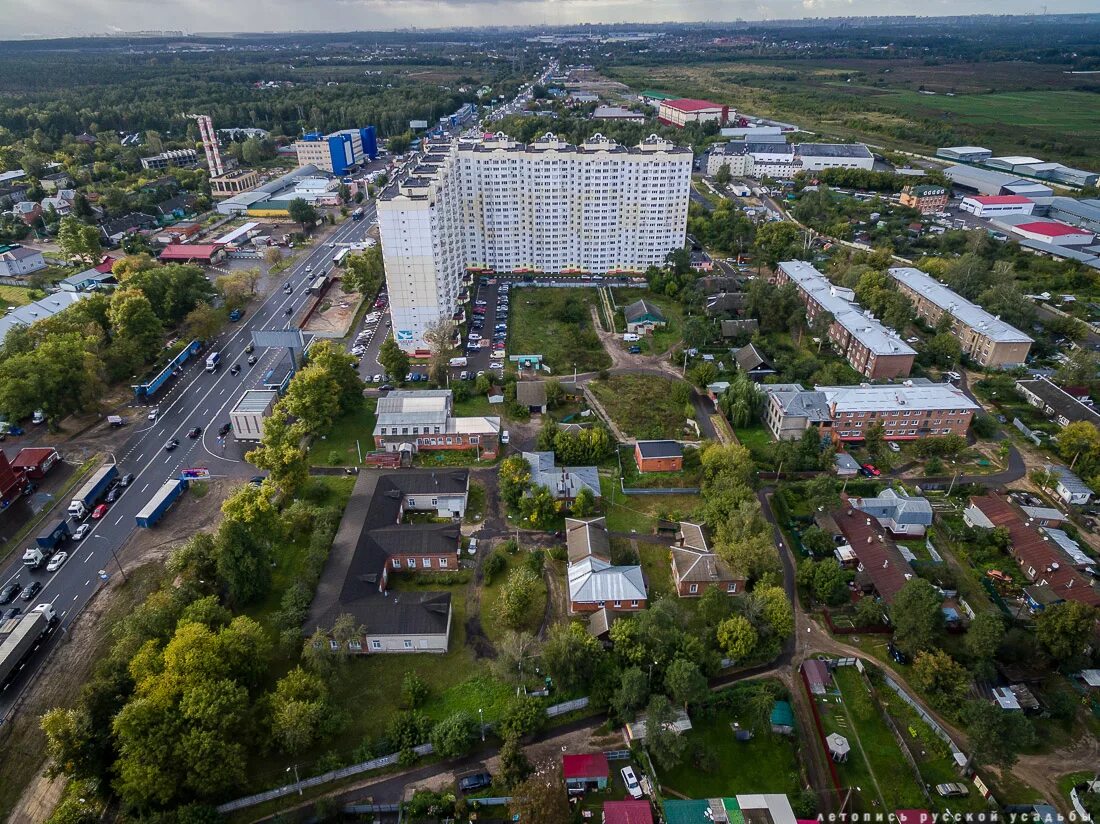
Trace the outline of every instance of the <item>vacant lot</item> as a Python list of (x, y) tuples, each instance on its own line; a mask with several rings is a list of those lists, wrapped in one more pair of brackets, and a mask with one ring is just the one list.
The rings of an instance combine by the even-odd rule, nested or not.
[(589, 389), (625, 435), (643, 439), (678, 438), (682, 436), (685, 423), (684, 405), (673, 398), (673, 388), (679, 381), (657, 375), (612, 375), (606, 380), (591, 381), (588, 385)]
[(611, 366), (611, 358), (604, 349), (593, 327), (590, 308), (596, 304), (596, 290), (587, 288), (529, 288), (514, 290), (508, 336), (508, 352), (513, 355), (528, 354), (541, 354), (554, 374), (595, 371)]
[(352, 466), (360, 464), (360, 452), (365, 455), (375, 450), (373, 435), (377, 402), (376, 398), (365, 398), (360, 408), (336, 420), (329, 432), (315, 438), (311, 445), (308, 457), (310, 464), (316, 466)]
[[(507, 559), (507, 567), (493, 577), (489, 585), (482, 587), (480, 595), (482, 628), (487, 636), (494, 644), (501, 639), (510, 628), (497, 618), (502, 592), (513, 570), (521, 568), (529, 563), (530, 555), (529, 551), (522, 551), (514, 555), (504, 555)], [(532, 599), (523, 622), (516, 630), (533, 634), (537, 633), (545, 613), (547, 596), (545, 581), (540, 575), (535, 595)]]
[(642, 534), (652, 534), (658, 520), (691, 520), (691, 516), (700, 503), (698, 495), (626, 495), (621, 491), (618, 478), (601, 474), (602, 502), (609, 530), (616, 532), (636, 532)]

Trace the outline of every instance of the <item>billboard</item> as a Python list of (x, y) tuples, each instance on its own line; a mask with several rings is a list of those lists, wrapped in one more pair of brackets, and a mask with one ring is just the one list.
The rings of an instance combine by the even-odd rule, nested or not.
[(428, 122), (425, 120), (409, 120), (409, 126), (410, 130), (426, 129), (428, 126)]
[(209, 479), (211, 476), (209, 470), (206, 468), (186, 468), (181, 471), (181, 478), (187, 480)]

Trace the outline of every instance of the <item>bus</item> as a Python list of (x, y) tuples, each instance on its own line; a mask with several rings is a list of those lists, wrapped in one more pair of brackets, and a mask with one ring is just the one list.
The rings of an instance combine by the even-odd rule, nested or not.
[(362, 207), (358, 207), (353, 211), (351, 216), (353, 221), (358, 221), (363, 219), (364, 215), (364, 210)]
[(350, 249), (346, 248), (342, 248), (335, 254), (332, 261), (334, 266), (340, 266), (349, 253)]

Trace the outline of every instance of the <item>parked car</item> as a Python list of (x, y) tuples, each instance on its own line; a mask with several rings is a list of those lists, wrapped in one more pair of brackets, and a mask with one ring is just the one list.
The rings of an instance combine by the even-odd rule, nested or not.
[(23, 591), (21, 597), (22, 601), (29, 601), (33, 599), (43, 587), (42, 583), (39, 581), (32, 581)]
[(91, 524), (84, 523), (79, 526), (73, 534), (73, 540), (78, 541), (84, 539), (91, 530)]
[(894, 441), (890, 441), (886, 444), (890, 450), (895, 453), (900, 453), (901, 449), (898, 443)]
[(63, 551), (54, 555), (49, 562), (47, 566), (47, 572), (56, 572), (66, 561), (68, 557), (68, 553)]
[(956, 782), (939, 784), (936, 787), (936, 793), (945, 798), (958, 797), (966, 797), (969, 793), (968, 788), (963, 784)]
[(640, 784), (632, 767), (629, 765), (620, 769), (624, 784), (631, 797), (635, 799), (642, 799), (643, 793)]
[(105, 502), (96, 506), (93, 510), (91, 516), (93, 520), (98, 520), (103, 518), (107, 514), (109, 507)]
[(881, 475), (881, 472), (872, 463), (862, 464), (861, 471), (866, 477), (877, 477)]
[(627, 349), (628, 353), (633, 354), (640, 354), (641, 350), (640, 346), (636, 345), (632, 345)]
[(492, 782), (492, 777), (486, 770), (479, 770), (459, 777), (458, 782), (458, 787), (461, 792), (472, 792), (490, 786)]
[(500, 434), (500, 442), (503, 444), (508, 444), (510, 440), (510, 435), (508, 430), (502, 430)]
[(471, 537), (469, 540), (468, 549), (467, 547), (468, 554), (472, 555), (476, 555), (477, 549), (478, 541), (476, 537)]
[(249, 480), (249, 484), (256, 487), (260, 487), (264, 480), (264, 476), (254, 476)]
[(907, 664), (911, 662), (909, 656), (900, 649), (891, 641), (887, 646), (888, 653), (893, 661), (900, 664)]
[(228, 435), (232, 428), (230, 423), (225, 423), (218, 429), (218, 436), (222, 438)]

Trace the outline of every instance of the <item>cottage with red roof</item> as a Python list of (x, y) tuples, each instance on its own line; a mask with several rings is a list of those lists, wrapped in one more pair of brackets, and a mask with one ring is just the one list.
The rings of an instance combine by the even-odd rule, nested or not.
[(1076, 246), (1092, 244), (1095, 236), (1092, 232), (1055, 221), (1046, 220), (1017, 224), (1012, 229), (1013, 233), (1027, 239), (1058, 246)]
[(729, 121), (729, 106), (698, 99), (682, 98), (661, 101), (658, 110), (658, 119), (661, 123), (682, 128), (691, 123), (702, 123), (717, 121), (720, 125)]
[(617, 801), (605, 801), (603, 807), (603, 824), (653, 824), (654, 819), (650, 802), (643, 799), (629, 799)]
[(569, 754), (563, 755), (563, 775), (568, 790), (581, 792), (592, 789), (606, 789), (609, 773), (608, 760), (603, 752), (583, 754)]
[(977, 195), (964, 198), (959, 207), (960, 211), (970, 212), (977, 217), (989, 218), (1007, 215), (1032, 215), (1035, 205), (1030, 198), (1018, 195), (997, 195), (987, 196)]
[(223, 244), (170, 244), (160, 253), (159, 258), (164, 263), (199, 263), (208, 265), (220, 261), (225, 255)]

